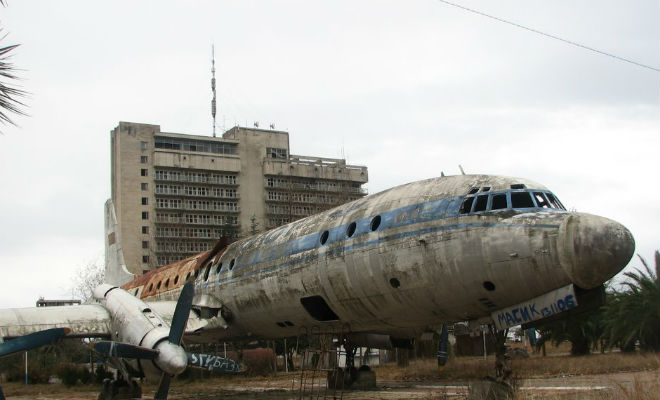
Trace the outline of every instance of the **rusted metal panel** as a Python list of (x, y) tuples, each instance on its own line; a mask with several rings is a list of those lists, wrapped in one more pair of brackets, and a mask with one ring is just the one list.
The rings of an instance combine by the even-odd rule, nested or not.
[(132, 281), (125, 284), (122, 288), (132, 294), (137, 296), (142, 299), (152, 299), (165, 298), (169, 300), (178, 298), (177, 294), (186, 281), (192, 278), (196, 278), (201, 268), (211, 261), (220, 256), (227, 247), (227, 238), (222, 238), (212, 249), (174, 263), (159, 268), (137, 277)]

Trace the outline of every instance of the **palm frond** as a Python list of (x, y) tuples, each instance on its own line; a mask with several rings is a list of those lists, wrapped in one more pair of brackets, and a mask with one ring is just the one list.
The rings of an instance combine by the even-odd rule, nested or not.
[[(25, 97), (27, 93), (9, 82), (20, 79), (14, 74), (15, 68), (10, 61), (12, 54), (11, 52), (16, 49), (19, 45), (8, 45), (0, 48), (0, 121), (6, 124), (16, 125), (10, 114), (26, 115), (22, 108), (26, 106), (19, 98)], [(1, 0), (0, 4), (5, 5)], [(4, 39), (4, 35), (1, 39), (0, 40)]]

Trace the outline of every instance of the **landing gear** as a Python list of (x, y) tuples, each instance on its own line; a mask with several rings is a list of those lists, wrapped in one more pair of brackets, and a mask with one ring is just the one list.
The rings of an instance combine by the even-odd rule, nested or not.
[(495, 371), (495, 376), (487, 376), (484, 381), (476, 382), (471, 385), (470, 392), (468, 400), (476, 399), (485, 400), (504, 400), (513, 399), (515, 394), (515, 390), (510, 380), (512, 373), (510, 358), (506, 353), (506, 338), (509, 330), (497, 331), (493, 325), (490, 325), (490, 329), (491, 337), (495, 343), (496, 352)]
[(376, 388), (376, 374), (366, 365), (362, 365), (359, 369), (355, 367), (355, 355), (358, 347), (345, 340), (344, 344), (345, 354), (345, 368), (338, 367), (333, 370), (328, 372), (328, 377), (327, 381), (329, 389), (338, 390), (346, 389), (361, 390), (370, 390)]
[(121, 378), (116, 380), (112, 379), (104, 379), (102, 390), (97, 399), (100, 400), (110, 400), (137, 399), (142, 398), (142, 391), (139, 385), (136, 381), (132, 380), (129, 382)]

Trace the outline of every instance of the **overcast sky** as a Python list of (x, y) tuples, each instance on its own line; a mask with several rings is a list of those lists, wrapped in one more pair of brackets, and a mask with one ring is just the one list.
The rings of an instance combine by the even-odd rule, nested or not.
[[(555, 192), (567, 207), (612, 218), (626, 225), (636, 238), (637, 252), (650, 261), (654, 250), (660, 248), (660, 140), (659, 73), (557, 41), (434, 0), (388, 1), (129, 1), (96, 2), (82, 1), (10, 1), (0, 12), (5, 44), (21, 43), (12, 61), (20, 70), (22, 88), (30, 92), (28, 117), (16, 117), (19, 127), (3, 126), (0, 138), (0, 268), (3, 274), (0, 307), (33, 306), (38, 297), (67, 298), (75, 269), (103, 258), (103, 204), (110, 195), (109, 132), (121, 121), (160, 124), (162, 131), (207, 135), (212, 133), (210, 77), (211, 45), (215, 43), (219, 131), (237, 124), (251, 126), (254, 121), (289, 131), (292, 154), (348, 158), (349, 163), (369, 166), (369, 193), (419, 179), (458, 172), (460, 163), (468, 173), (512, 175), (539, 181)], [(454, 0), (462, 5), (659, 69), (659, 1)], [(629, 267), (642, 265), (635, 258)]]

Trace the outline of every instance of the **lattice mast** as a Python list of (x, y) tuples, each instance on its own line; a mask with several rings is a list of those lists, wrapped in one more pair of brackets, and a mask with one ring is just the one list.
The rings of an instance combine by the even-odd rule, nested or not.
[(212, 70), (211, 68), (212, 76), (211, 83), (213, 96), (211, 104), (211, 108), (213, 121), (213, 137), (216, 137), (216, 87), (215, 70), (214, 51), (214, 47), (212, 44)]

